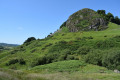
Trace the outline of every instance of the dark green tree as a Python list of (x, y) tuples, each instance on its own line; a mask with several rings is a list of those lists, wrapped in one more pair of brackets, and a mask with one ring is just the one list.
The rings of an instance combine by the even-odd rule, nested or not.
[(120, 25), (120, 20), (117, 15), (114, 20), (115, 23)]
[(66, 21), (59, 27), (61, 28), (66, 26)]
[(97, 10), (97, 13), (101, 15), (106, 15), (106, 11), (104, 10)]
[(113, 22), (114, 21), (114, 17), (112, 13), (109, 12), (106, 16), (108, 21)]
[(29, 37), (24, 43), (26, 43), (30, 42), (34, 40), (35, 40), (37, 39), (33, 37)]

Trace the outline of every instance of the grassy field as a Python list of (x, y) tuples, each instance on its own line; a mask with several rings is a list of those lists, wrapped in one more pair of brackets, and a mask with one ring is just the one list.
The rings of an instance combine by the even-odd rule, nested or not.
[(72, 60), (68, 61), (65, 61), (57, 62), (49, 64), (38, 66), (35, 67), (29, 70), (16, 70), (0, 69), (0, 80), (119, 80), (120, 76), (120, 74), (114, 73), (114, 72), (103, 67), (101, 67), (94, 65), (86, 64), (83, 62), (81, 62), (77, 60)]

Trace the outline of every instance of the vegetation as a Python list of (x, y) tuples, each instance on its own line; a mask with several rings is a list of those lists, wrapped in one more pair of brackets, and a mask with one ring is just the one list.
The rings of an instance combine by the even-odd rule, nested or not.
[[(110, 13), (106, 14), (104, 10), (98, 10), (97, 12), (90, 10), (90, 13), (94, 14), (90, 19), (94, 20), (96, 18), (103, 18), (108, 21), (108, 28), (102, 31), (86, 31), (70, 32), (70, 30), (67, 26), (66, 22), (61, 25), (61, 29), (54, 33), (52, 33), (47, 37), (43, 39), (36, 39), (33, 37), (28, 38), (22, 45), (18, 46), (13, 49), (8, 50), (4, 50), (0, 52), (0, 80), (52, 80), (119, 80), (120, 78), (120, 74), (114, 73), (113, 70), (118, 69), (116, 70), (120, 70), (120, 25), (114, 24), (116, 23), (112, 21), (120, 21), (118, 20), (119, 18), (118, 17), (114, 18), (114, 16)], [(75, 19), (81, 20), (80, 21), (76, 26), (78, 29), (80, 25), (82, 28), (86, 28), (90, 24), (88, 20), (87, 20), (89, 17), (89, 10), (87, 9), (85, 14), (83, 10), (80, 13), (88, 18), (82, 20), (82, 16), (80, 17), (76, 17), (75, 15), (79, 13), (79, 12), (76, 13), (70, 16), (75, 17), (72, 19), (73, 23)], [(0, 49), (4, 49), (3, 45), (2, 47), (1, 45)]]
[(120, 25), (120, 18), (117, 16), (114, 17), (112, 13), (110, 13), (110, 12), (106, 14), (105, 10), (99, 10), (96, 12), (105, 18), (105, 19), (109, 21), (117, 24)]

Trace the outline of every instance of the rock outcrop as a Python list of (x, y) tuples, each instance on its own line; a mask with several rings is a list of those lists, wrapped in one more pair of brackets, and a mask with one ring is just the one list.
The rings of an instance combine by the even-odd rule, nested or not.
[(84, 31), (88, 31), (95, 30), (93, 31), (103, 30), (107, 28), (107, 21), (95, 11), (87, 8), (83, 9), (71, 15), (67, 21), (64, 23), (67, 23), (63, 25), (67, 27), (68, 27), (69, 31), (72, 32)]

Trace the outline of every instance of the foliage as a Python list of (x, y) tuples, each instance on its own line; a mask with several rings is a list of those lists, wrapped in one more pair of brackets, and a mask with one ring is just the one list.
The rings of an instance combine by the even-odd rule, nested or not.
[(24, 43), (28, 43), (34, 40), (37, 40), (33, 37), (29, 37)]
[(22, 65), (25, 65), (26, 63), (24, 59), (22, 58), (18, 59), (12, 59), (7, 63), (6, 64), (7, 66), (18, 63)]
[(66, 21), (59, 27), (62, 28), (66, 26)]
[(97, 41), (94, 47), (97, 48), (105, 49), (106, 48), (111, 48), (117, 46), (117, 44), (114, 40), (108, 39), (110, 40), (101, 41)]
[(85, 55), (89, 53), (91, 49), (90, 47), (84, 46), (83, 47), (79, 47), (76, 52), (76, 54), (83, 55)]
[(105, 53), (103, 51), (99, 50), (94, 50), (92, 51), (84, 57), (85, 61), (88, 63), (94, 64), (97, 65), (102, 66), (102, 57), (104, 56), (101, 56)]
[(37, 66), (32, 69), (38, 69), (36, 70), (44, 69), (48, 69), (54, 71), (52, 70), (56, 71), (63, 72), (63, 71), (70, 72), (78, 71), (80, 68), (86, 66), (86, 63), (82, 61), (76, 60), (68, 60), (70, 61), (65, 61), (57, 62), (49, 64), (38, 66)]
[(108, 21), (113, 22), (114, 21), (114, 17), (112, 13), (109, 12), (109, 14), (108, 12), (106, 16)]
[(118, 16), (117, 15), (114, 19), (114, 21), (115, 23), (120, 25), (120, 20)]
[(103, 15), (107, 14), (106, 13), (106, 11), (104, 10), (97, 10), (97, 13)]
[(81, 20), (83, 21), (80, 21), (80, 23), (75, 25), (77, 27), (84, 28), (89, 26), (89, 21), (85, 20)]
[(66, 27), (62, 27), (61, 33), (68, 33), (69, 31), (70, 30)]
[(102, 63), (104, 67), (106, 67), (110, 69), (113, 69), (118, 68), (119, 69), (120, 62), (119, 64), (120, 60), (120, 56), (119, 58), (120, 54), (120, 50), (114, 51), (113, 50), (108, 52), (103, 56), (103, 58)]
[(13, 59), (9, 61), (6, 65), (9, 65), (7, 66), (18, 63), (18, 59)]

